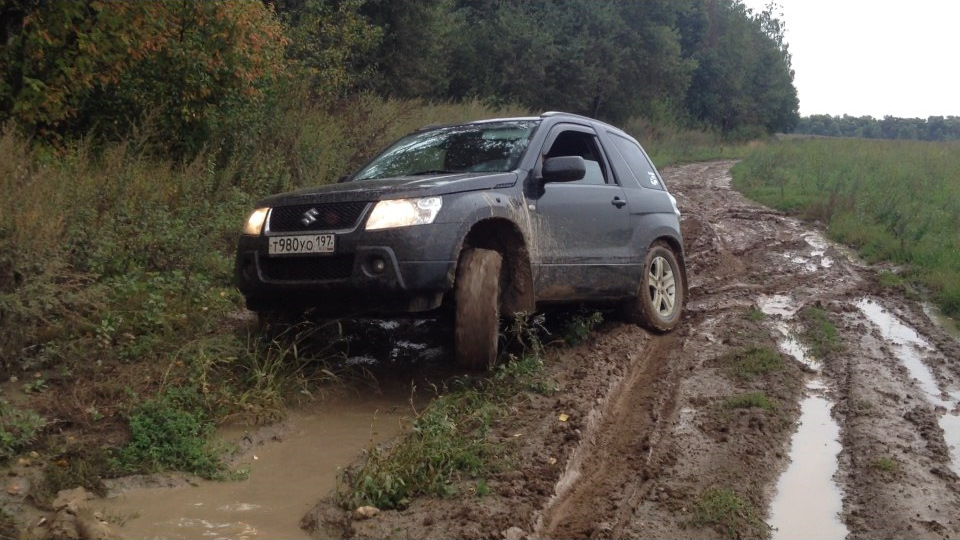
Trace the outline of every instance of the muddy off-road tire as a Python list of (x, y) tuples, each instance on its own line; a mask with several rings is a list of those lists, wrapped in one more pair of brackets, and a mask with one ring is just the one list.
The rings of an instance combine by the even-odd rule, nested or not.
[(624, 307), (625, 318), (630, 321), (657, 332), (668, 332), (679, 324), (685, 299), (683, 279), (675, 254), (669, 246), (655, 241), (645, 255), (643, 277), (635, 298), (627, 302)]
[(490, 250), (474, 248), (462, 251), (458, 264), (455, 285), (454, 344), (456, 362), (460, 367), (473, 370), (485, 370), (492, 366), (496, 358), (498, 346), (499, 319), (500, 277), (502, 262), (500, 253)]

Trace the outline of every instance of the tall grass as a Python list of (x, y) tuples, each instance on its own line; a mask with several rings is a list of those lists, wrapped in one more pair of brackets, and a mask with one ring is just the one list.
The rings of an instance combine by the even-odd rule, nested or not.
[(665, 123), (658, 123), (639, 117), (628, 120), (622, 127), (628, 133), (635, 137), (643, 146), (656, 166), (661, 167), (679, 164), (717, 159), (740, 159), (749, 151), (751, 143), (729, 139), (716, 132), (705, 130), (698, 130), (679, 127), (673, 121)]
[(758, 201), (824, 224), (830, 237), (853, 247), (869, 261), (887, 261), (903, 266), (909, 279), (925, 287), (946, 315), (960, 317), (960, 142), (943, 143), (846, 139), (806, 139), (780, 141), (753, 150), (734, 170), (734, 186)]

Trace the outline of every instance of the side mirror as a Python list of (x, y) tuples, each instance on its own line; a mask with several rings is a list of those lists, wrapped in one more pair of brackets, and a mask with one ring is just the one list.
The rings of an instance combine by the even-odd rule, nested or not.
[(344, 176), (340, 176), (337, 180), (337, 183), (343, 183), (348, 181), (351, 179), (352, 175), (342, 175)]
[(580, 156), (563, 156), (559, 157), (549, 158), (544, 161), (542, 168), (542, 176), (544, 182), (565, 182), (576, 181), (584, 178), (586, 171), (585, 160)]

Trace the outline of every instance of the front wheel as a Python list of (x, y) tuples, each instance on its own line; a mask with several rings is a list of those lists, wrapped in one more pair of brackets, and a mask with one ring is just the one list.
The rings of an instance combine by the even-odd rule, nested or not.
[(684, 303), (684, 294), (683, 277), (675, 255), (670, 247), (660, 242), (653, 243), (645, 256), (643, 276), (635, 298), (629, 300), (624, 308), (627, 319), (656, 332), (668, 332), (679, 324)]
[(499, 324), (500, 273), (502, 264), (502, 257), (497, 251), (473, 248), (462, 251), (458, 264), (455, 285), (454, 341), (456, 361), (460, 367), (473, 370), (483, 370), (493, 365), (497, 356)]

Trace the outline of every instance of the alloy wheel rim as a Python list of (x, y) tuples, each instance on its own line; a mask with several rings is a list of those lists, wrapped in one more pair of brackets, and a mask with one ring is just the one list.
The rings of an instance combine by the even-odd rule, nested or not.
[(676, 306), (676, 280), (671, 265), (664, 257), (657, 256), (651, 263), (648, 276), (649, 298), (654, 311), (662, 317), (667, 318), (673, 314)]

